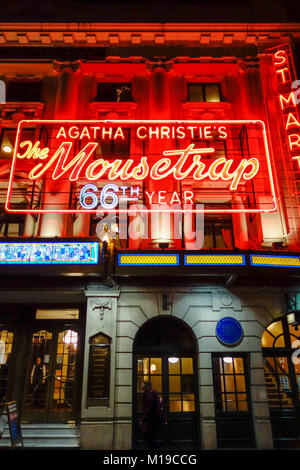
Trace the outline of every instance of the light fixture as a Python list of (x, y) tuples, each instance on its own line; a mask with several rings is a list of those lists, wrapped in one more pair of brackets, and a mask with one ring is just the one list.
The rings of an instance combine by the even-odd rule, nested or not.
[(109, 239), (110, 241), (108, 234), (104, 234), (102, 237), (102, 241), (105, 242), (109, 243)]
[(233, 358), (231, 357), (223, 357), (223, 361), (226, 363), (232, 363)]
[(74, 332), (75, 331), (68, 330), (66, 334), (64, 335), (63, 342), (66, 344), (73, 344), (75, 346), (77, 345), (78, 337), (78, 333)]
[(156, 365), (154, 364), (152, 364), (150, 368), (151, 373), (155, 372), (156, 370)]
[(177, 363), (179, 359), (176, 357), (170, 357), (169, 356), (168, 361), (173, 364)]
[(4, 145), (2, 148), (2, 150), (6, 153), (11, 153), (13, 149), (12, 148), (12, 147), (8, 145)]

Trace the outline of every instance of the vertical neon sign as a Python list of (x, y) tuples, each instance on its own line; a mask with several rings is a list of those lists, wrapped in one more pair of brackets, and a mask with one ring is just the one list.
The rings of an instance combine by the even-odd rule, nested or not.
[(293, 161), (297, 164), (297, 170), (300, 170), (300, 133), (299, 100), (298, 82), (296, 78), (295, 68), (290, 44), (284, 44), (268, 50), (267, 52), (271, 54), (278, 88), (278, 99), (282, 117), (284, 130), (287, 142), (288, 151), (291, 159)]

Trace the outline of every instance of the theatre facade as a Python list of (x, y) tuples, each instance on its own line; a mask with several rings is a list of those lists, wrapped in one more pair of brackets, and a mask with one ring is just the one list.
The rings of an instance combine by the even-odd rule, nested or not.
[[(16, 400), (21, 416), (25, 447), (71, 447), (85, 449), (138, 449), (144, 446), (140, 428), (143, 380), (150, 380), (162, 399), (164, 420), (160, 438), (164, 449), (271, 448), (300, 448), (300, 374), (299, 353), (300, 293), (299, 282), (300, 254), (300, 121), (299, 110), (300, 24), (183, 24), (1, 23), (0, 28), (0, 272), (0, 398), (3, 403)], [(4, 434), (0, 446), (8, 445), (8, 434)]]

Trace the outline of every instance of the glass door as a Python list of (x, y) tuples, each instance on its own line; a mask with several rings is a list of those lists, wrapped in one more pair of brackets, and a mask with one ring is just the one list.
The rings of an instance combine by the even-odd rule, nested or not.
[(213, 354), (213, 369), (215, 402), (218, 447), (227, 448), (254, 447), (254, 437), (252, 417), (250, 402), (250, 389), (246, 356), (234, 354), (229, 355), (221, 354)]
[(139, 423), (141, 422), (143, 411), (143, 397), (144, 393), (142, 387), (144, 381), (150, 380), (152, 384), (152, 388), (156, 390), (162, 401), (163, 425), (160, 436), (161, 445), (163, 449), (194, 448), (197, 444), (197, 421), (195, 413), (195, 399), (196, 389), (195, 384), (194, 357), (177, 357), (168, 355), (160, 356), (153, 356), (136, 356), (136, 382), (135, 399), (134, 403), (136, 408), (135, 417), (135, 426), (136, 446), (141, 448), (144, 444)]
[(300, 446), (299, 441), (300, 432), (299, 429), (299, 421), (300, 417), (299, 408), (299, 389), (300, 365), (291, 361), (291, 356), (282, 352), (277, 355), (266, 355), (264, 358), (264, 366), (265, 376), (272, 427), (274, 443), (275, 447), (287, 447), (296, 448)]
[(74, 419), (74, 412), (76, 397), (76, 388), (75, 384), (78, 344), (78, 332), (74, 329), (64, 329), (52, 328), (50, 329), (41, 329), (33, 332), (31, 343), (29, 348), (22, 419), (29, 422), (64, 422)]

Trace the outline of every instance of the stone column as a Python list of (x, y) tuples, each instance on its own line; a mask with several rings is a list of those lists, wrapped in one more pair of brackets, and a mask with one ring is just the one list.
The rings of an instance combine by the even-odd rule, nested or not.
[[(234, 236), (234, 244), (235, 248), (244, 249), (248, 249), (248, 245), (249, 241), (248, 236), (248, 231), (246, 214), (241, 212), (239, 213), (233, 213), (232, 216)], [(243, 210), (244, 206), (243, 201), (241, 195), (235, 193), (232, 197), (232, 203), (233, 209)]]
[(267, 391), (265, 381), (263, 357), (262, 352), (251, 352), (251, 395), (253, 418), (254, 430), (256, 445), (258, 449), (273, 449), (272, 429), (270, 419), (268, 402)]
[[(109, 289), (105, 287), (92, 286), (86, 291), (87, 303), (86, 327), (84, 359), (83, 372), (82, 399), (81, 421), (80, 444), (81, 449), (88, 449), (101, 450), (113, 449), (114, 435), (115, 384), (116, 329), (117, 301), (119, 294), (118, 289)], [(89, 339), (99, 333), (103, 333), (111, 338), (110, 353), (110, 368), (109, 401), (108, 406), (88, 406), (87, 399), (88, 372), (89, 360)]]
[[(149, 119), (160, 120), (167, 120), (171, 118), (170, 73), (173, 63), (157, 61), (157, 62), (148, 62), (149, 78)], [(151, 246), (158, 247), (159, 242), (168, 242), (170, 247), (174, 245), (174, 239), (173, 214), (156, 213), (151, 216), (149, 225), (151, 236)], [(151, 180), (147, 181), (147, 189), (150, 193), (155, 192), (152, 202), (156, 209), (163, 209), (164, 205), (159, 203), (157, 196), (159, 191), (166, 191), (166, 195), (172, 193), (175, 189), (173, 179), (166, 179), (157, 181)], [(149, 155), (155, 160), (163, 157), (163, 151), (172, 147), (172, 141), (169, 139), (152, 138), (149, 142)]]
[[(58, 74), (57, 78), (58, 82), (55, 110), (53, 119), (61, 120), (66, 119), (75, 119), (77, 110), (79, 85), (81, 79), (80, 66), (79, 62), (73, 63), (54, 63), (54, 69)], [(42, 203), (44, 209), (53, 209), (57, 203), (57, 208), (62, 206), (68, 207), (70, 188), (70, 184), (67, 180), (59, 181), (46, 180), (47, 176), (45, 176), (44, 197)], [(42, 215), (39, 235), (43, 237), (67, 236), (67, 224), (68, 220), (66, 214), (57, 213), (47, 213)]]
[(212, 371), (212, 362), (211, 353), (203, 352), (199, 354), (199, 385), (200, 383), (199, 392), (200, 407), (201, 447), (205, 450), (217, 449), (217, 436), (216, 432), (215, 409), (214, 391)]

